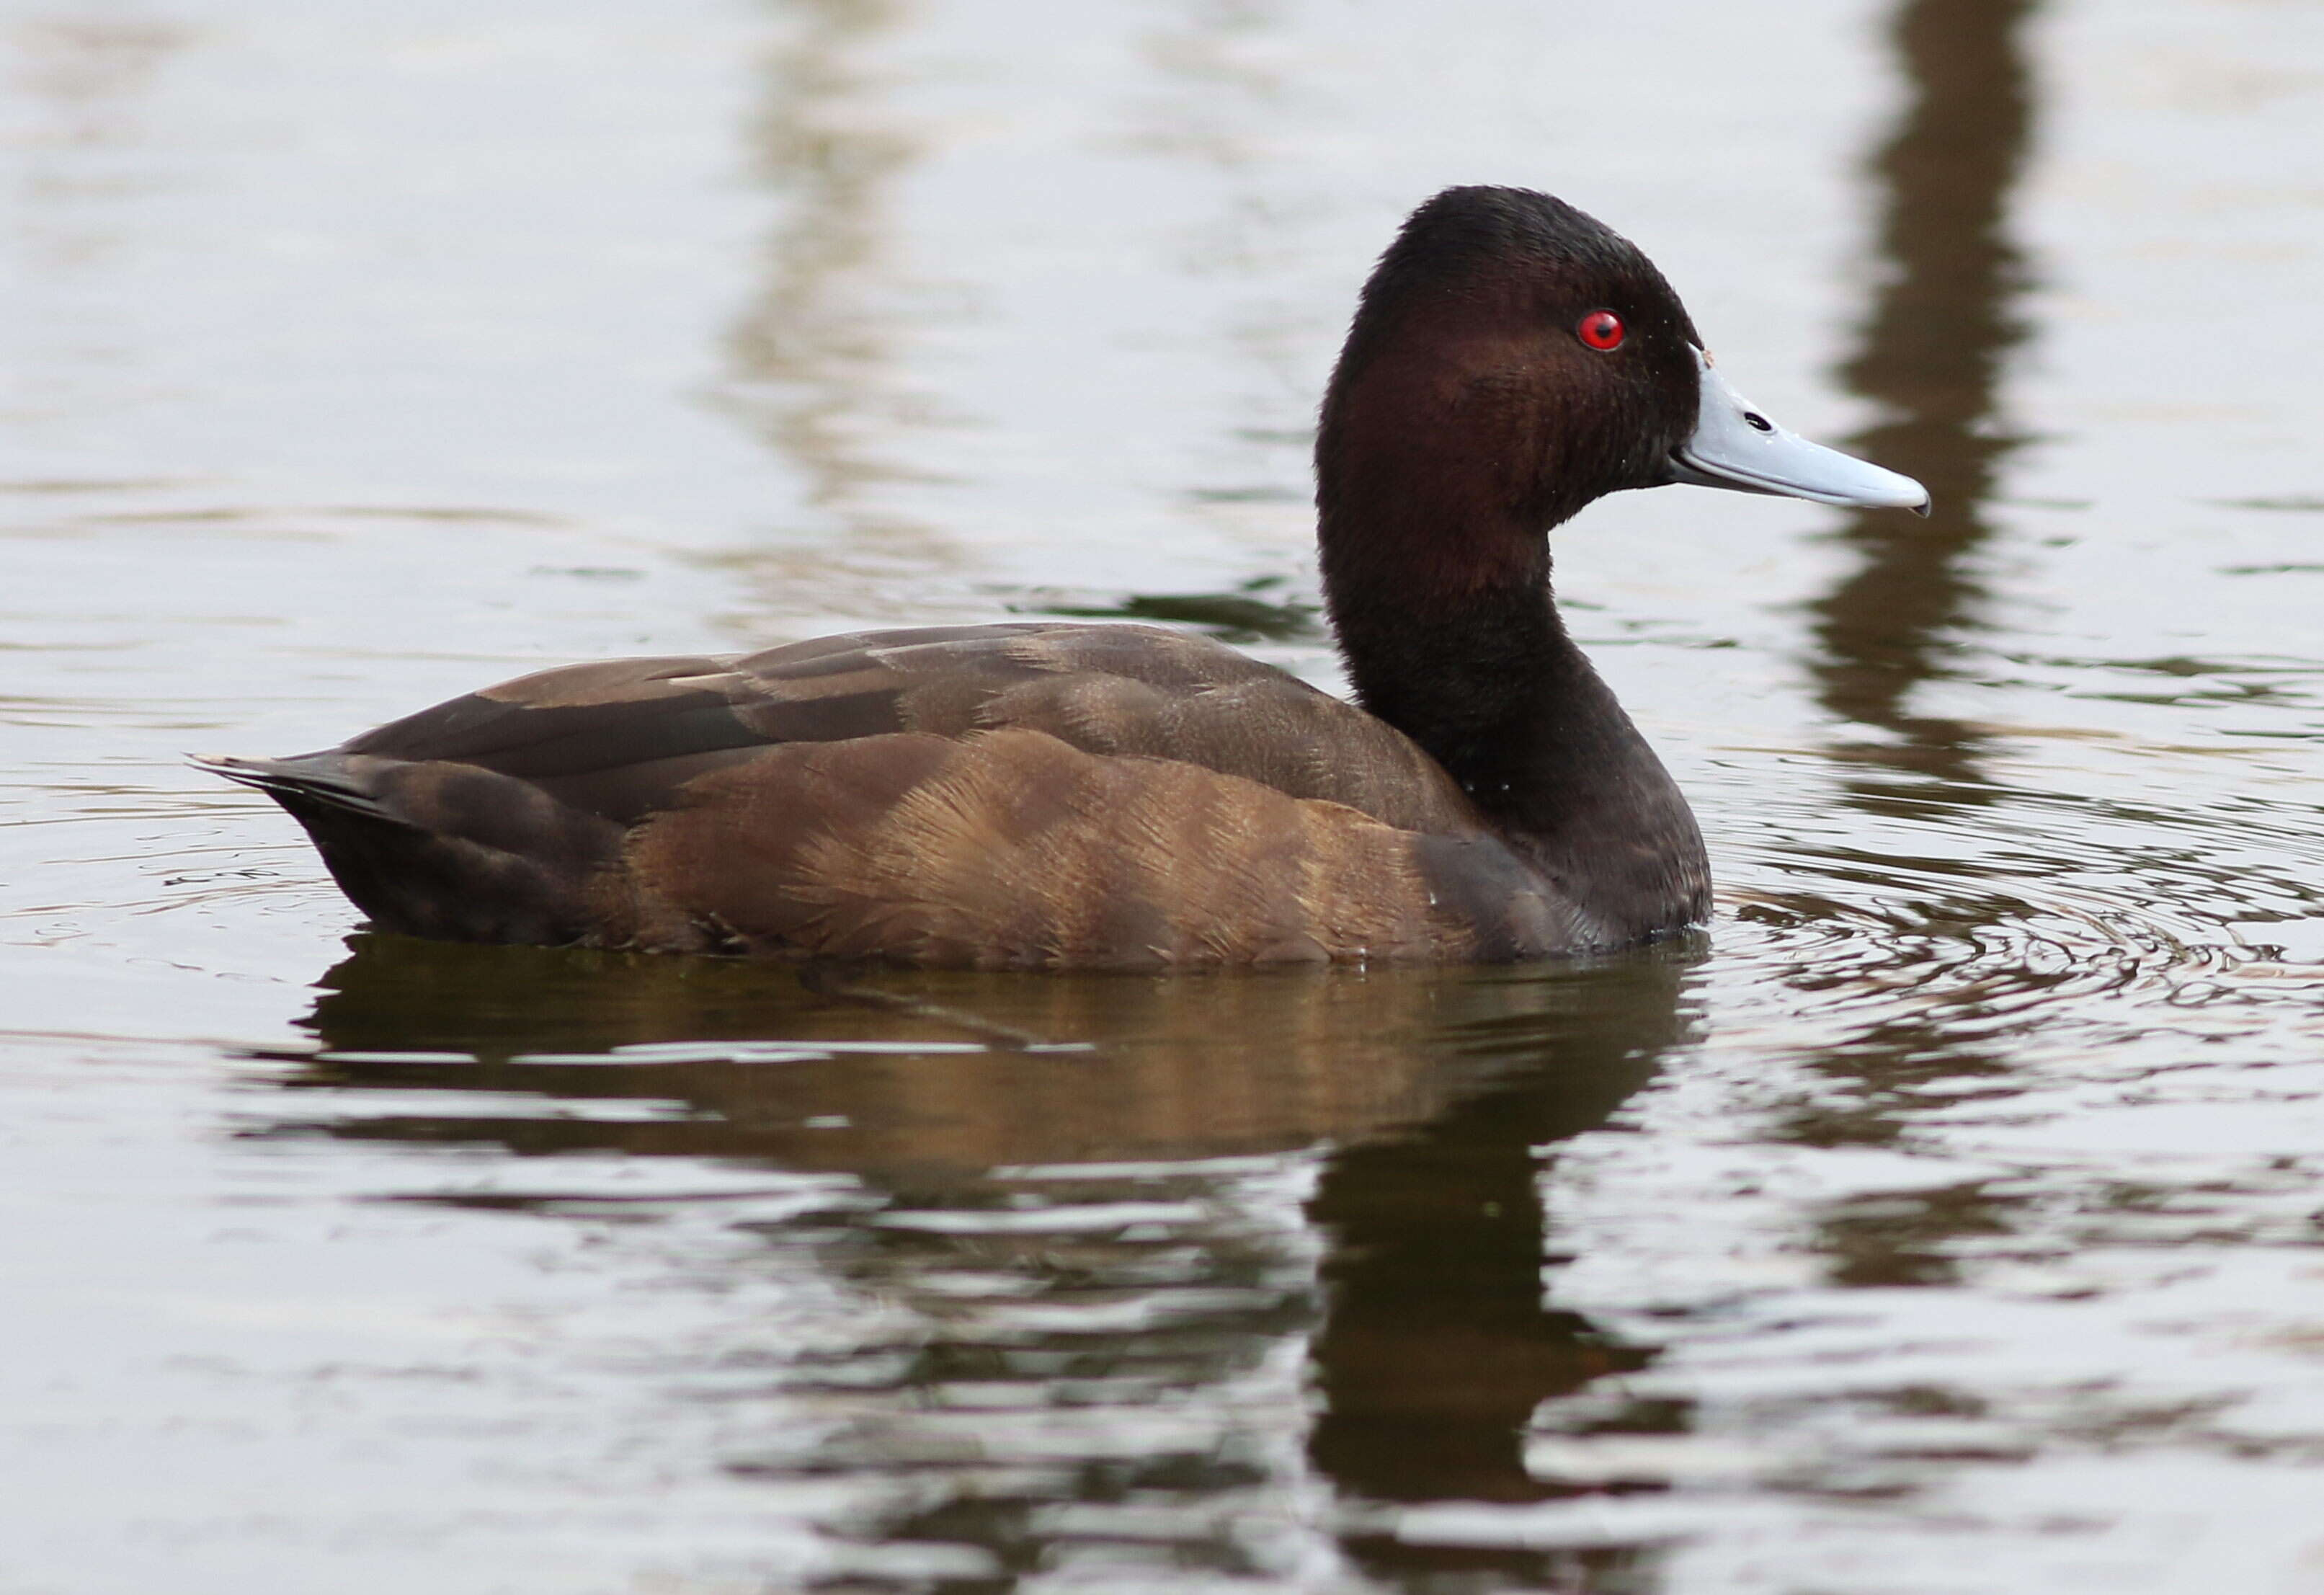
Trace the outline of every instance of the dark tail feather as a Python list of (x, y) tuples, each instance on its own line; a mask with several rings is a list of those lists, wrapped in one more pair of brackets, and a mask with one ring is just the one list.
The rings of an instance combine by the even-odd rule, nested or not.
[(267, 793), (297, 816), (304, 804), (318, 805), (372, 819), (416, 828), (413, 821), (400, 814), (348, 773), (337, 754), (316, 754), (278, 760), (249, 759), (228, 755), (188, 755), (189, 762), (198, 769)]
[(567, 807), (530, 784), (476, 767), (447, 762), (416, 762), (332, 751), (278, 760), (207, 756), (191, 759), (196, 767), (270, 795), (304, 827), (341, 890), (382, 929), (454, 940), (546, 944), (622, 942), (628, 928), (606, 923), (595, 886), (618, 869), (622, 832), (619, 825)]

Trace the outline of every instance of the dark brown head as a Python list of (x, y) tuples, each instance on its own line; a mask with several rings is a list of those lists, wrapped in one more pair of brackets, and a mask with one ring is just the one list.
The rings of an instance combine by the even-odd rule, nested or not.
[[(1409, 539), (1523, 537), (1527, 543), (1602, 493), (1668, 481), (1672, 451), (1692, 433), (1698, 411), (1698, 334), (1673, 290), (1642, 252), (1591, 217), (1549, 196), (1511, 188), (1464, 187), (1444, 190), (1413, 213), (1370, 279), (1326, 396), (1318, 443), (1319, 500), (1330, 543), (1333, 521), (1351, 507), (1375, 527), (1386, 517)], [(1486, 549), (1444, 549), (1474, 559)]]
[(1864, 505), (1924, 505), (1919, 484), (1802, 440), (1767, 420), (1713, 374), (1690, 316), (1659, 271), (1636, 246), (1582, 212), (1545, 194), (1508, 188), (1463, 186), (1438, 194), (1413, 213), (1370, 278), (1324, 401), (1317, 446), (1318, 499), (1326, 586), (1366, 585), (1460, 603), (1481, 588), (1533, 585), (1547, 569), (1543, 533), (1601, 494), (1681, 482)]

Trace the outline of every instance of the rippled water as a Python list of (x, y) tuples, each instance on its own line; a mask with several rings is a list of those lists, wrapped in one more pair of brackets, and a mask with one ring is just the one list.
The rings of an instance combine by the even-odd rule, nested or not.
[[(0, 383), (0, 1590), (1729, 1591), (2324, 1590), (2324, 12), (2263, 0), (1816, 0), (1784, 9), (1168, 0), (1117, 7), (822, 0), (263, 5), (244, 0), (1, 4)], [(1929, 521), (1676, 490), (1602, 503), (1557, 542), (1569, 615), (1696, 804), (1722, 889), (1707, 936), (1637, 956), (1526, 970), (1276, 972), (1167, 981), (871, 973), (815, 982), (732, 963), (438, 946), (366, 936), (278, 812), (183, 769), (183, 751), (290, 751), (540, 662), (632, 651), (738, 648), (859, 622), (1090, 612), (1198, 624), (1326, 683), (1305, 502), (1311, 409), (1368, 260), (1418, 197), (1465, 180), (1550, 187), (1653, 251), (1746, 392), (1932, 484)]]

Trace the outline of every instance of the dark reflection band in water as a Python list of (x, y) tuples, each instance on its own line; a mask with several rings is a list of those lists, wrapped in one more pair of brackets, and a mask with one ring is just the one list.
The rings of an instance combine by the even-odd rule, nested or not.
[(898, 438), (932, 424), (932, 414), (899, 375), (902, 345), (945, 307), (945, 285), (910, 278), (898, 256), (894, 191), (928, 149), (884, 96), (867, 59), (906, 14), (893, 0), (794, 0), (781, 7), (783, 42), (766, 58), (750, 142), (760, 178), (776, 204), (776, 219), (760, 252), (756, 290), (724, 338), (727, 373), (715, 397), (797, 475), (800, 500), (765, 539), (723, 558), (748, 582), (753, 619), (778, 626), (804, 612), (913, 616), (896, 607), (890, 586), (899, 572), (948, 567), (959, 556), (951, 537), (899, 509), (889, 488), (920, 476)]
[(1892, 32), (1913, 96), (1895, 132), (1873, 163), (1883, 198), (1878, 248), (1889, 268), (1858, 351), (1842, 370), (1853, 391), (1881, 404), (1888, 417), (1853, 440), (1857, 451), (1923, 481), (1933, 493), (1933, 513), (1925, 522), (1874, 512), (1853, 514), (1842, 536), (1860, 558), (1858, 570), (1813, 605), (1821, 655), (1815, 670), (1820, 698), (1835, 715), (1891, 734), (1848, 751), (1870, 770), (1857, 796), (1876, 806), (1904, 779), (1914, 796), (1977, 801), (1977, 736), (1967, 725), (1916, 714), (1908, 703), (1915, 689), (1946, 673), (1945, 651), (1953, 635), (1975, 623), (1982, 593), (1970, 564), (1991, 530), (1985, 511), (2001, 460), (2019, 442), (1995, 425), (1995, 394), (2004, 362), (2024, 331), (2010, 305), (2023, 288), (2024, 261), (2007, 234), (2007, 204), (2025, 156), (2033, 119), (2031, 78), (2019, 38), (2034, 0), (1913, 0), (1900, 8)]
[[(1981, 734), (1969, 724), (1914, 710), (1913, 695), (1953, 672), (1947, 655), (1988, 597), (1973, 567), (1994, 530), (1988, 509), (2001, 465), (2018, 442), (1997, 420), (1996, 398), (2006, 360), (2025, 332), (2012, 306), (2024, 287), (2024, 262), (2009, 236), (2009, 207), (2034, 124), (2034, 83), (2022, 37), (2035, 0), (1905, 0), (1890, 32), (1911, 95), (1870, 168), (1879, 181), (1884, 283), (1844, 374), (1854, 391), (1880, 403), (1888, 417), (1854, 440), (1866, 454), (1926, 483), (1935, 502), (1927, 521), (1857, 513), (1841, 534), (1860, 560), (1857, 569), (1812, 606), (1821, 656), (1813, 666), (1819, 697), (1834, 717), (1885, 734), (1841, 744), (1843, 799), (1870, 816), (1950, 824), (2003, 798), (1980, 771)], [(1816, 1065), (1850, 1089), (1802, 1108), (1785, 1128), (1788, 1138), (1817, 1144), (1892, 1141), (1911, 1114), (1910, 1089), (1934, 1078), (2006, 1074), (2006, 1009), (2089, 971), (2087, 958), (2048, 958), (2025, 927), (2057, 914), (1980, 862), (1940, 856), (1892, 861), (1866, 853), (1817, 858), (1817, 870), (1886, 883), (1899, 923), (1868, 944), (1931, 981), (1947, 963), (1967, 973), (1954, 1002), (1882, 1003), (1867, 1027)], [(1837, 1212), (1821, 1243), (1847, 1284), (1936, 1283), (1935, 1237), (1991, 1231), (2003, 1222), (1981, 1189), (1969, 1186), (1925, 1197), (1926, 1222), (1866, 1224)], [(1845, 916), (1803, 897), (1811, 915)], [(1818, 948), (1836, 979), (1845, 963)]]
[[(760, 1341), (764, 1436), (715, 1461), (774, 1489), (847, 1480), (886, 1506), (836, 1529), (863, 1544), (969, 1547), (977, 1560), (944, 1589), (1009, 1588), (1017, 1572), (1102, 1551), (1247, 1576), (1278, 1572), (1248, 1531), (1254, 1515), (1280, 1520), (1297, 1468), (1267, 1434), (1295, 1441), (1352, 1509), (1343, 1550), (1374, 1575), (1418, 1587), (1464, 1572), (1638, 1588), (1650, 1551), (1472, 1551), (1399, 1545), (1360, 1505), (1553, 1497), (1524, 1471), (1523, 1434), (1541, 1403), (1652, 1358), (1542, 1304), (1544, 1147), (1603, 1123), (1687, 1031), (1679, 995), (1689, 950), (1521, 971), (1287, 971), (1188, 979), (858, 973), (844, 996), (817, 995), (784, 969), (715, 961), (456, 946), (358, 936), (309, 1019), (321, 1050), (295, 1063), (283, 1108), (260, 1134), (497, 1149), (531, 1161), (493, 1191), (454, 1187), (427, 1200), (555, 1217), (604, 1212), (587, 1175), (560, 1175), (559, 1156), (670, 1157), (853, 1176), (853, 1196), (751, 1229), (770, 1268), (807, 1270), (883, 1305), (853, 1344), (803, 1353), (771, 1327)], [(1248, 1410), (1241, 1388), (1305, 1346), (1322, 1409)], [(840, 1430), (800, 1445), (786, 1402), (847, 1412)], [(1264, 1216), (1250, 1191), (1313, 1176), (1310, 1194)], [(1035, 1050), (987, 1046), (975, 1037), (1001, 1027), (1045, 1039)]]

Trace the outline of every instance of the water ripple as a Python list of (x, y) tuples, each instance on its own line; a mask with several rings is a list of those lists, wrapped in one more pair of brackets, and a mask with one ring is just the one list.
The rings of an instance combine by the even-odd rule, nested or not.
[(2029, 1012), (2124, 1014), (2119, 1005), (2079, 1009), (2072, 999), (2126, 999), (2137, 1007), (2207, 1005), (2268, 982), (2324, 980), (2324, 969), (2304, 958), (2324, 909), (2324, 828), (2309, 807), (2243, 800), (2232, 812), (1990, 788), (1975, 809), (1955, 802), (1906, 804), (1841, 840), (1825, 807), (1775, 807), (1740, 850), (1720, 860), (1730, 880), (1721, 917), (1746, 934), (1725, 933), (1720, 945), (1828, 1018), (1875, 1019), (1890, 1012), (1941, 1013), (1956, 1038), (1990, 1023), (2022, 1023)]

